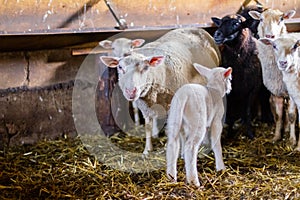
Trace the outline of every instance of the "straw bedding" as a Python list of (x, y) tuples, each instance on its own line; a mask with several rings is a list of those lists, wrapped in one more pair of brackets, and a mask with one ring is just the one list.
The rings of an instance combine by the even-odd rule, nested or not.
[[(184, 162), (179, 159), (178, 166), (178, 183), (171, 183), (166, 179), (164, 161), (166, 136), (154, 140), (154, 149), (160, 149), (146, 158), (142, 158), (140, 153), (143, 149), (145, 139), (128, 134), (117, 134), (102, 144), (97, 143), (97, 138), (85, 138), (84, 141), (91, 139), (89, 148), (82, 143), (83, 139), (78, 137), (74, 139), (66, 138), (53, 141), (42, 141), (34, 145), (17, 147), (11, 147), (0, 152), (0, 199), (300, 199), (300, 152), (294, 152), (292, 147), (288, 143), (288, 135), (284, 140), (274, 144), (270, 142), (272, 137), (270, 133), (273, 128), (261, 124), (256, 127), (257, 137), (253, 140), (249, 140), (240, 136), (230, 141), (225, 138), (223, 142), (223, 149), (224, 161), (227, 168), (224, 172), (215, 172), (214, 159), (212, 154), (199, 153), (198, 170), (202, 186), (198, 188), (185, 184)], [(95, 156), (95, 151), (90, 152), (94, 145), (100, 147), (101, 156)], [(114, 154), (115, 149), (111, 146), (124, 150), (124, 155)], [(134, 155), (130, 152), (130, 156), (125, 153), (131, 151)]]

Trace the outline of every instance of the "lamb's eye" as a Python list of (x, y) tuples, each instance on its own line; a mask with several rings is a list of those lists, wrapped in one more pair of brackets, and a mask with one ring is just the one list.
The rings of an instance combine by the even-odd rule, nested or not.
[(276, 50), (277, 50), (277, 47), (274, 43), (273, 45), (273, 49)]

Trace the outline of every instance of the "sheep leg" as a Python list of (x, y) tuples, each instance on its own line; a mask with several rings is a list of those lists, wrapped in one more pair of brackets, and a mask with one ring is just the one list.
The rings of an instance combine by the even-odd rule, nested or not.
[[(296, 117), (297, 119), (296, 110), (296, 105), (292, 98), (290, 98), (288, 108), (288, 115), (290, 127), (290, 136), (289, 140), (293, 146), (296, 145), (297, 140), (296, 139), (295, 129)], [(299, 146), (299, 143), (298, 144)], [(298, 146), (297, 147), (298, 149)]]
[(133, 101), (132, 104), (134, 114), (134, 118), (135, 124), (137, 126), (141, 125), (140, 124), (139, 111), (137, 105), (135, 101)]
[(152, 121), (152, 136), (155, 138), (157, 138), (159, 134), (159, 131), (157, 123), (157, 116), (153, 116)]
[(167, 145), (166, 155), (167, 167), (167, 177), (171, 180), (175, 182), (177, 181), (177, 162), (179, 151), (179, 139), (178, 134), (176, 135), (172, 135), (175, 133), (169, 133)]
[(246, 106), (245, 110), (246, 110), (244, 118), (245, 120), (246, 131), (248, 138), (253, 139), (254, 137), (254, 133), (253, 128), (251, 124), (251, 108), (252, 110), (251, 102), (253, 102), (253, 94), (251, 94), (247, 100)]
[[(297, 147), (296, 146), (295, 151), (300, 151), (300, 137), (299, 135)], [(297, 105), (298, 115), (298, 116), (300, 116), (300, 105)], [(300, 117), (299, 117), (298, 118), (298, 127), (300, 127)]]
[(273, 114), (275, 119), (274, 119), (276, 123), (275, 128), (275, 134), (273, 138), (272, 139), (273, 142), (275, 142), (281, 139), (282, 120), (283, 115), (283, 111), (284, 107), (283, 108), (284, 99), (283, 97), (275, 96), (276, 95), (271, 95), (270, 100), (271, 105), (274, 107), (273, 112), (274, 112)]
[(222, 151), (221, 141), (222, 125), (221, 121), (216, 122), (214, 121), (211, 127), (211, 146), (214, 153), (216, 168), (217, 171), (224, 170), (225, 168), (225, 167), (223, 160)]
[(145, 117), (145, 125), (146, 139), (146, 143), (145, 148), (143, 153), (144, 155), (148, 155), (149, 151), (152, 151), (153, 149), (152, 143), (151, 140), (152, 133), (151, 128), (151, 122), (150, 117)]

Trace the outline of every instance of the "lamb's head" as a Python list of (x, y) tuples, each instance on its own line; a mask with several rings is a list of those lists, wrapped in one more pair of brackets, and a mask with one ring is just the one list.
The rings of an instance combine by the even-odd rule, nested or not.
[(126, 56), (126, 55), (131, 53), (132, 49), (142, 46), (145, 41), (144, 39), (135, 39), (133, 40), (125, 38), (119, 38), (112, 41), (108, 40), (104, 40), (99, 42), (99, 45), (106, 49), (111, 49), (112, 51), (112, 55), (118, 57)]
[(286, 27), (283, 20), (291, 18), (295, 15), (296, 11), (294, 10), (290, 10), (284, 13), (279, 10), (268, 9), (261, 13), (260, 13), (256, 11), (249, 11), (249, 15), (254, 19), (260, 20), (260, 22), (257, 29), (258, 29), (258, 34), (260, 38), (264, 38), (264, 37), (272, 39), (276, 38), (283, 34), (287, 33)]
[(229, 94), (232, 88), (231, 86), (231, 82), (232, 76), (231, 77), (232, 72), (232, 68), (230, 67), (226, 68), (220, 67), (213, 68), (211, 69), (197, 63), (195, 63), (193, 64), (195, 68), (199, 73), (207, 78), (207, 87), (218, 89), (222, 94), (223, 97), (225, 94)]
[(113, 68), (118, 67), (119, 77), (119, 81), (118, 83), (124, 95), (127, 100), (132, 101), (136, 100), (141, 97), (145, 96), (149, 90), (151, 85), (151, 78), (148, 78), (149, 72), (152, 68), (156, 67), (162, 63), (164, 59), (164, 56), (153, 56), (147, 57), (141, 54), (136, 53), (132, 53), (132, 54), (125, 57), (117, 58), (119, 57), (102, 56), (100, 57), (103, 63), (107, 66)]
[(267, 45), (272, 45), (277, 63), (278, 68), (282, 71), (289, 72), (294, 71), (295, 73), (299, 73), (300, 58), (300, 40), (291, 36), (287, 36), (285, 37), (280, 37), (274, 40), (268, 39), (269, 38), (260, 39), (260, 41)]
[(243, 16), (236, 14), (232, 15), (228, 15), (222, 18), (222, 19), (215, 17), (213, 17), (211, 18), (214, 23), (217, 27), (217, 29), (214, 34), (214, 39), (217, 45), (221, 45), (221, 44), (233, 42), (239, 35), (243, 29), (245, 25), (244, 23), (246, 20)]

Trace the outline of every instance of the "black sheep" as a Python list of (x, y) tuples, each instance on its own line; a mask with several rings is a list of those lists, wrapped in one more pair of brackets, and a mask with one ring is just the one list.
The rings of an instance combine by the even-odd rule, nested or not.
[[(222, 57), (222, 66), (227, 67), (233, 67), (232, 78), (232, 91), (227, 97), (227, 105), (226, 122), (229, 127), (228, 131), (230, 136), (233, 136), (233, 126), (236, 120), (241, 119), (243, 124), (245, 127), (249, 138), (254, 138), (254, 132), (251, 123), (252, 117), (254, 110), (254, 103), (258, 96), (263, 86), (262, 73), (260, 62), (257, 56), (256, 39), (253, 37), (251, 32), (248, 28), (249, 24), (243, 16), (237, 14), (225, 16), (221, 19), (213, 17), (212, 20), (217, 27), (214, 37), (216, 44), (220, 46)], [(266, 98), (268, 102), (268, 97), (266, 97)]]

